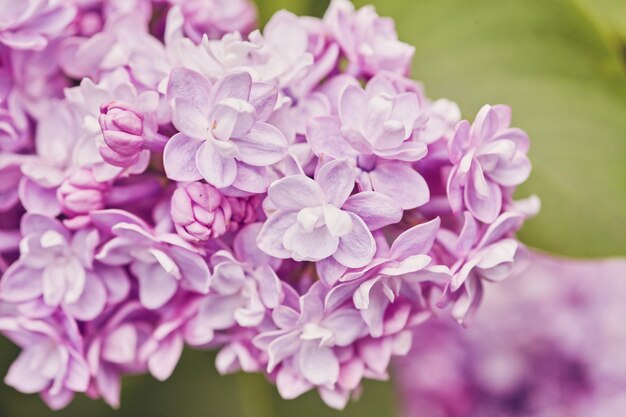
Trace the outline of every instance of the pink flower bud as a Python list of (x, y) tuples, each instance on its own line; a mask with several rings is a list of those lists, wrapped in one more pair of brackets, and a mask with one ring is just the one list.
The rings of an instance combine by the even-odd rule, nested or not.
[(232, 212), (230, 224), (230, 231), (237, 231), (242, 226), (255, 222), (258, 217), (258, 210), (261, 205), (262, 199), (257, 195), (247, 198), (228, 197)]
[(99, 122), (103, 135), (105, 146), (100, 147), (100, 153), (105, 161), (115, 166), (126, 167), (136, 163), (144, 146), (144, 116), (140, 113), (124, 103), (114, 101), (107, 104), (102, 105), (100, 111)]
[(61, 203), (63, 211), (66, 215), (75, 216), (89, 213), (94, 210), (102, 209), (105, 207), (104, 200), (104, 192), (109, 188), (109, 184), (97, 182), (91, 170), (87, 169), (81, 169), (72, 173), (60, 186), (57, 191), (57, 197)]
[(194, 182), (177, 189), (172, 196), (171, 207), (171, 214), (177, 231), (183, 238), (194, 241), (203, 241), (221, 236), (228, 230), (232, 214), (231, 205), (228, 198), (224, 197), (218, 189), (206, 183), (200, 182)]

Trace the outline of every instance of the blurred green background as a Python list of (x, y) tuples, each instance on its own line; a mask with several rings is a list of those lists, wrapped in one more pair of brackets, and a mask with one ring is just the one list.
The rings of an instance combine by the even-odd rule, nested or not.
[[(466, 118), (472, 118), (484, 103), (507, 103), (514, 107), (514, 125), (524, 128), (533, 139), (531, 154), (534, 167), (531, 179), (520, 190), (520, 196), (538, 194), (543, 204), (541, 214), (527, 224), (521, 234), (522, 240), (532, 246), (556, 253), (579, 257), (626, 255), (626, 75), (624, 42), (626, 38), (626, 0), (373, 0), (380, 14), (395, 17), (401, 39), (416, 46), (413, 77), (424, 82), (427, 94), (432, 98), (446, 97), (458, 102)], [(213, 365), (214, 357), (212, 353), (187, 351), (172, 378), (162, 384), (148, 377), (125, 378), (121, 409), (116, 412), (100, 402), (78, 397), (70, 407), (57, 413), (49, 412), (37, 396), (26, 396), (0, 384), (0, 416), (40, 417), (49, 416), (247, 417), (316, 416), (386, 417), (396, 415), (392, 383), (367, 382), (361, 399), (341, 413), (328, 409), (313, 392), (293, 401), (281, 401), (275, 390), (258, 375), (218, 376)], [(257, 0), (261, 21), (265, 23), (274, 11), (285, 8), (299, 14), (321, 16), (329, 2), (323, 0)], [(18, 351), (2, 339), (0, 343), (0, 372), (5, 373)], [(358, 6), (369, 2), (357, 1)]]

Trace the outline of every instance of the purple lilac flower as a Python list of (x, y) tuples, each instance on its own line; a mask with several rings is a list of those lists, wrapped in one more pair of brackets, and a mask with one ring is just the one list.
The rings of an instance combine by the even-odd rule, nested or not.
[(350, 0), (333, 0), (330, 5), (324, 17), (325, 21), (349, 62), (350, 66), (347, 71), (354, 75), (362, 75), (371, 76), (381, 71), (393, 71), (403, 75), (407, 74), (415, 51), (413, 47), (398, 40), (393, 19), (378, 16), (373, 6), (366, 6), (356, 11)]
[(260, 233), (258, 243), (260, 248), (267, 253), (278, 258), (291, 258), (298, 261), (321, 261), (331, 257), (343, 266), (355, 268), (364, 266), (372, 260), (376, 247), (374, 239), (370, 231), (398, 222), (402, 215), (402, 209), (388, 197), (382, 194), (373, 192), (364, 192), (350, 196), (356, 179), (355, 170), (344, 160), (336, 160), (323, 165), (313, 179), (303, 175), (288, 176), (274, 183), (268, 191), (268, 198), (277, 210), (271, 214)]
[[(131, 74), (139, 86), (155, 88), (162, 79), (166, 77), (171, 67), (165, 46), (157, 39), (149, 34), (146, 9), (139, 8), (113, 13), (111, 17), (107, 19), (102, 31), (90, 37), (75, 36), (64, 39), (59, 57), (59, 64), (65, 73), (78, 80), (86, 76), (96, 83), (110, 73), (123, 68)], [(134, 3), (128, 0), (127, 5)], [(105, 4), (111, 4), (108, 0)], [(122, 4), (125, 2), (116, 2)]]
[(626, 291), (624, 276), (626, 265), (623, 260), (580, 261), (556, 258), (533, 252), (531, 265), (525, 273), (497, 286), (490, 286), (484, 302), (472, 325), (467, 330), (446, 321), (432, 322), (415, 330), (413, 349), (407, 357), (396, 361), (395, 372), (404, 416), (419, 417), (442, 415), (453, 417), (502, 416), (541, 417), (545, 416), (570, 417), (618, 415), (626, 402), (623, 342), (626, 336), (620, 317), (624, 315), (623, 297)]
[(525, 132), (516, 128), (510, 128), (511, 110), (508, 106), (493, 106), (486, 105), (479, 112), (474, 123), (470, 125), (467, 121), (460, 122), (457, 126), (455, 134), (449, 144), (450, 159), (454, 166), (448, 177), (447, 191), (452, 209), (456, 212), (465, 207), (479, 220), (485, 223), (492, 223), (500, 213), (506, 188), (516, 186), (524, 182), (530, 174), (531, 166), (526, 154), (529, 147), (529, 141)]
[(58, 0), (26, 0), (15, 3), (9, 0), (3, 0), (0, 4), (0, 43), (17, 50), (28, 49), (41, 50), (48, 44), (49, 40), (64, 31), (72, 21), (76, 13), (76, 9), (66, 2)]
[[(69, 104), (69, 110), (75, 122), (76, 128), (80, 134), (77, 141), (73, 164), (81, 166), (87, 165), (91, 166), (98, 181), (104, 181), (129, 174), (136, 174), (145, 171), (149, 162), (150, 152), (143, 150), (136, 162), (129, 166), (120, 167), (106, 163), (101, 154), (101, 149), (110, 149), (105, 140), (104, 134), (99, 122), (102, 107), (114, 101), (124, 102), (136, 109), (141, 109), (144, 119), (158, 119), (159, 97), (157, 91), (147, 91), (139, 92), (132, 83), (129, 73), (122, 67), (104, 77), (97, 85), (90, 78), (83, 78), (79, 86), (65, 90), (66, 99)], [(107, 156), (112, 157), (111, 153), (104, 150)]]
[(448, 230), (443, 228), (439, 232), (438, 241), (444, 250), (453, 255), (454, 262), (451, 266), (453, 275), (447, 288), (443, 303), (453, 302), (452, 315), (460, 322), (470, 318), (475, 312), (483, 296), (483, 281), (499, 282), (520, 272), (527, 266), (528, 255), (525, 247), (512, 236), (522, 226), (524, 215), (514, 212), (508, 212), (500, 216), (490, 225), (481, 227), (475, 219), (469, 213), (465, 211), (465, 222), (458, 237)]
[(399, 299), (398, 309), (407, 308), (400, 305), (405, 299), (413, 302), (405, 304), (412, 310), (406, 320), (419, 320), (430, 315), (430, 306), (422, 300), (423, 294), (422, 284), (433, 282), (446, 283), (451, 275), (447, 267), (436, 264), (429, 255), (440, 225), (439, 218), (407, 230), (397, 237), (390, 247), (385, 247), (383, 238), (378, 240), (379, 246), (374, 260), (364, 268), (345, 273), (339, 279), (342, 283), (334, 287), (328, 297), (327, 303), (331, 305), (343, 303), (346, 298), (351, 298), (355, 306), (361, 313), (373, 337), (380, 337), (385, 333), (386, 320), (394, 313), (386, 310)]
[(19, 151), (26, 148), (30, 145), (31, 135), (31, 129), (28, 118), (18, 91), (15, 87), (15, 82), (12, 69), (8, 60), (8, 51), (4, 51), (0, 50), (0, 150), (4, 152), (12, 152)]
[(208, 183), (220, 188), (232, 186), (243, 191), (259, 193), (267, 188), (267, 175), (265, 167), (279, 161), (284, 157), (287, 145), (284, 136), (273, 126), (263, 122), (270, 114), (276, 100), (276, 90), (265, 84), (253, 83), (248, 73), (237, 73), (225, 77), (212, 87), (210, 82), (200, 74), (190, 70), (176, 69), (171, 74), (168, 89), (168, 99), (172, 106), (174, 124), (181, 132), (173, 137), (165, 146), (164, 163), (168, 178), (179, 181), (194, 181), (204, 178)]
[(139, 284), (139, 297), (145, 308), (154, 309), (161, 307), (173, 297), (179, 288), (199, 293), (207, 293), (210, 279), (209, 268), (198, 253), (175, 235), (170, 234), (156, 235), (146, 223), (131, 214), (118, 210), (102, 210), (91, 213), (92, 221), (105, 233), (111, 234), (113, 238), (104, 244), (96, 255), (96, 259), (107, 265), (116, 266), (128, 265)]
[(85, 229), (72, 233), (55, 220), (37, 214), (28, 214), (22, 220), (22, 230), (23, 238), (20, 244), (20, 259), (16, 262), (4, 273), (0, 288), (0, 299), (6, 302), (17, 303), (20, 313), (27, 316), (40, 317), (46, 316), (58, 308), (78, 320), (85, 321), (93, 320), (103, 311), (107, 304), (112, 304), (124, 298), (130, 289), (130, 284), (125, 271), (118, 267), (111, 267), (94, 262), (94, 252), (100, 241), (98, 232), (94, 229)]
[(5, 379), (6, 383), (21, 392), (30, 394), (39, 393), (44, 401), (53, 409), (60, 409), (66, 406), (72, 399), (75, 393), (87, 391), (89, 381), (89, 371), (87, 363), (82, 354), (82, 342), (76, 323), (61, 314), (56, 314), (50, 317), (38, 319), (32, 319), (15, 314), (0, 317), (0, 329), (4, 335), (23, 348), (22, 352), (11, 366)]
[(403, 92), (398, 90), (387, 75), (378, 75), (369, 81), (364, 91), (356, 82), (349, 79), (341, 81), (338, 88), (338, 116), (327, 116), (313, 119), (309, 123), (307, 130), (307, 138), (314, 153), (320, 157), (327, 156), (334, 158), (352, 156), (360, 171), (358, 181), (360, 188), (367, 191), (378, 191), (396, 200), (405, 209), (411, 209), (427, 203), (429, 196), (428, 186), (421, 175), (410, 164), (421, 159), (427, 154), (427, 146), (422, 142), (413, 140), (413, 131), (426, 122), (427, 118), (420, 111), (419, 96), (413, 92)]
[[(280, 306), (275, 309), (272, 315), (273, 320), (278, 329), (262, 333), (255, 338), (255, 345), (269, 353), (268, 372), (272, 372), (278, 366), (285, 362), (287, 367), (295, 371), (296, 376), (301, 376), (300, 389), (305, 389), (295, 395), (287, 395), (292, 398), (314, 386), (332, 386), (339, 382), (340, 368), (339, 352), (334, 347), (348, 346), (367, 333), (367, 329), (358, 312), (351, 308), (338, 309), (332, 312), (324, 312), (324, 286), (318, 281), (299, 301), (299, 307)], [(299, 387), (295, 385), (289, 388), (292, 392)]]
[(199, 42), (205, 33), (211, 39), (220, 39), (223, 35), (233, 32), (238, 32), (246, 35), (255, 28), (257, 19), (257, 13), (254, 4), (248, 0), (170, 0), (171, 3), (179, 5), (185, 18), (185, 32), (187, 36), (195, 42)]
[(122, 375), (146, 373), (148, 367), (146, 361), (139, 353), (142, 347), (147, 343), (159, 320), (159, 314), (144, 308), (138, 301), (129, 301), (121, 306), (104, 321), (93, 321), (87, 330), (85, 351), (91, 377), (91, 382), (87, 392), (90, 396), (103, 398), (107, 403), (116, 408), (120, 406), (121, 380)]

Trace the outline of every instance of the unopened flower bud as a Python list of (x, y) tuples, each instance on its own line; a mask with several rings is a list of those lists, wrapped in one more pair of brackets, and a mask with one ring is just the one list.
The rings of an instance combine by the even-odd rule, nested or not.
[(242, 197), (229, 197), (228, 199), (230, 203), (232, 214), (230, 224), (230, 231), (237, 231), (242, 226), (255, 222), (258, 217), (258, 210), (261, 205), (262, 201), (257, 195), (248, 198)]
[(104, 146), (100, 146), (100, 152), (104, 160), (109, 163), (116, 166), (125, 167), (132, 165), (138, 161), (140, 154), (144, 147), (144, 117), (140, 112), (136, 111), (124, 103), (114, 101), (101, 106), (101, 113), (98, 120), (101, 128), (104, 140)]
[(197, 181), (186, 185), (176, 190), (172, 196), (171, 213), (177, 232), (185, 239), (196, 241), (203, 241), (221, 236), (228, 230), (232, 214), (230, 202), (218, 189), (206, 183)]

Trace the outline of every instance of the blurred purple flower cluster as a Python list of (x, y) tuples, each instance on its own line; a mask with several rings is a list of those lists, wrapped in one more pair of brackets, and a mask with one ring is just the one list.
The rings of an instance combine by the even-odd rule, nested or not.
[(415, 330), (413, 351), (395, 364), (396, 385), (400, 394), (404, 417), (600, 417), (621, 415), (626, 407), (626, 328), (622, 325), (626, 311), (623, 300), (626, 293), (626, 260), (578, 261), (553, 258), (534, 253), (531, 266), (524, 274), (490, 290), (480, 311), (471, 328), (462, 330), (449, 322), (434, 320)]
[(470, 318), (480, 303), (484, 281), (501, 281), (524, 266), (526, 251), (514, 235), (526, 218), (539, 210), (536, 198), (513, 202), (514, 189), (530, 175), (527, 134), (511, 126), (511, 109), (501, 105), (482, 107), (474, 122), (461, 121), (458, 105), (445, 99), (431, 101), (408, 75), (414, 49), (398, 40), (393, 20), (379, 16), (371, 6), (356, 10), (348, 0), (334, 0), (323, 18), (299, 17), (283, 10), (275, 14), (261, 31), (256, 30), (256, 8), (246, 0), (25, 0), (21, 2), (0, 1), (0, 315), (0, 330), (24, 349), (5, 380), (23, 393), (39, 393), (52, 408), (65, 407), (78, 392), (119, 406), (121, 375), (149, 372), (162, 381), (171, 375), (185, 346), (216, 349), (219, 372), (264, 372), (286, 399), (316, 388), (327, 405), (341, 409), (359, 389), (361, 378), (385, 379), (390, 357), (407, 353), (411, 345), (411, 329), (447, 305), (460, 323)]

